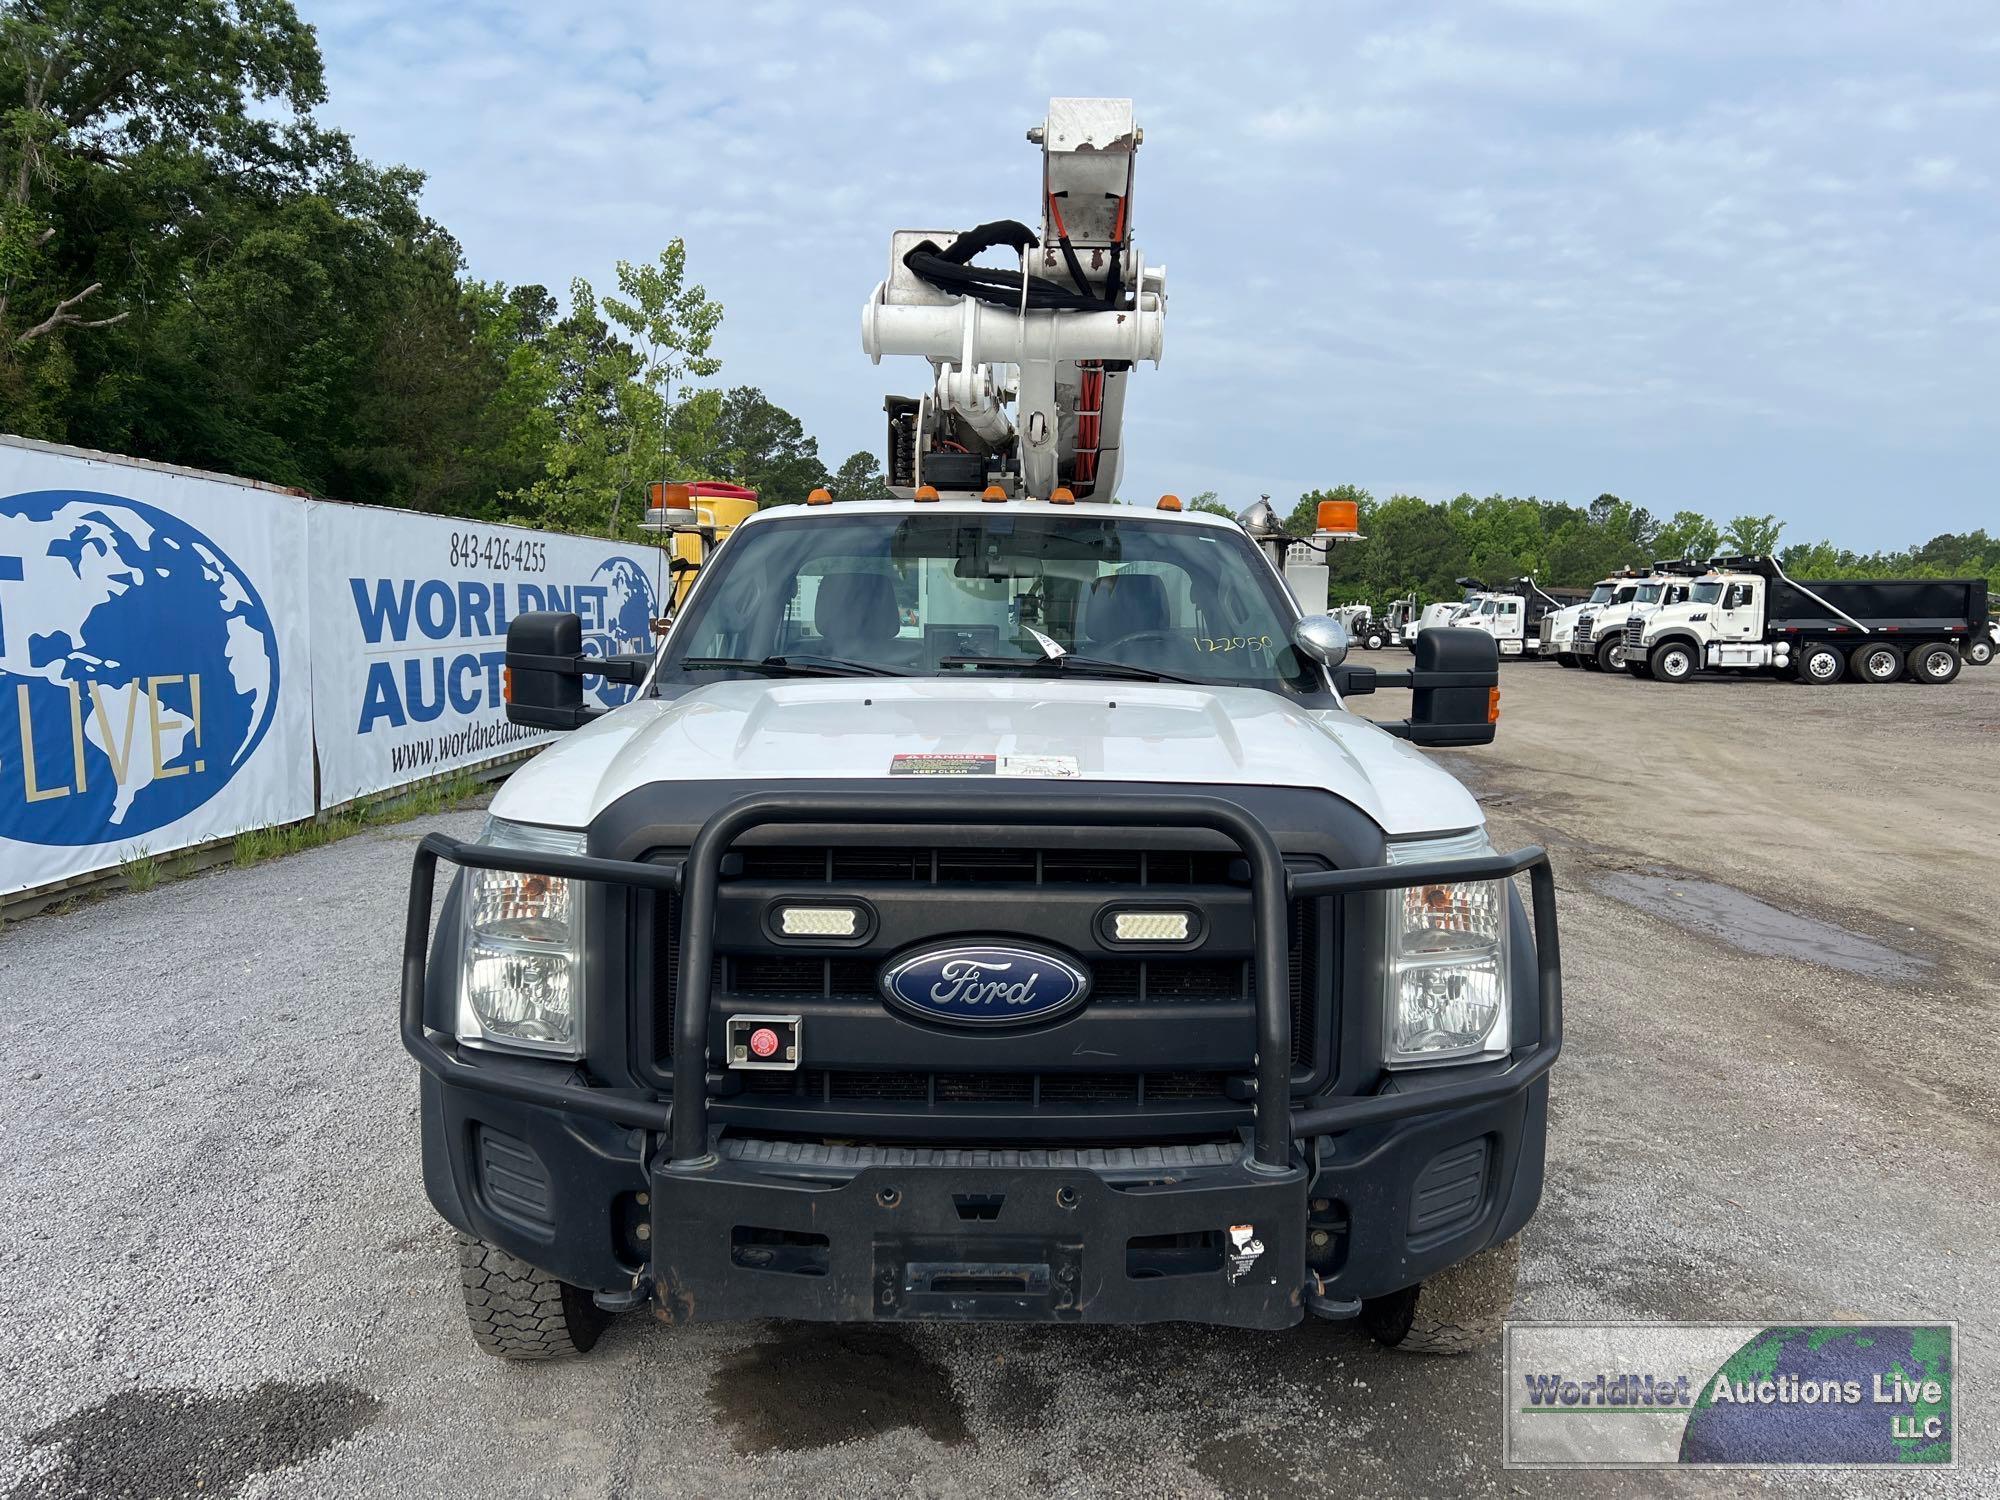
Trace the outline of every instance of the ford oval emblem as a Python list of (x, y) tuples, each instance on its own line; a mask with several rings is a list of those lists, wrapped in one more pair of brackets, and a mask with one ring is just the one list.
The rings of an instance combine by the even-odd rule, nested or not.
[(965, 944), (928, 949), (894, 961), (881, 974), (882, 993), (892, 1003), (910, 1013), (956, 1025), (1003, 1026), (1048, 1019), (1076, 1008), (1088, 997), (1089, 975), (1076, 964), (1047, 950), (1022, 946)]

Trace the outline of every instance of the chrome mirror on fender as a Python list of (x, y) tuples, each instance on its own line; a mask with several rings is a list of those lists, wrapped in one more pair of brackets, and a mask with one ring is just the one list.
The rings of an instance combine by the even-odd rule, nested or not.
[(1348, 655), (1351, 643), (1347, 629), (1337, 618), (1326, 614), (1316, 614), (1302, 618), (1294, 628), (1293, 642), (1297, 650), (1307, 658), (1329, 669), (1339, 667)]

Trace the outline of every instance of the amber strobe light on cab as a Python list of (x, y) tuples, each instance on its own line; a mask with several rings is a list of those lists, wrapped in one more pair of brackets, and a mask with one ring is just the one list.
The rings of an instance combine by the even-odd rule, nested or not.
[(1001, 503), (1006, 501), (1007, 497), (1006, 491), (1000, 485), (988, 485), (982, 493), (982, 500), (988, 503)]
[(1353, 533), (1358, 531), (1358, 502), (1347, 500), (1325, 500), (1317, 503), (1316, 530), (1325, 533)]
[(807, 496), (806, 503), (811, 506), (827, 505), (833, 503), (833, 498), (829, 490), (822, 488), (814, 488)]
[(913, 499), (918, 502), (937, 502), (940, 498), (938, 490), (933, 486), (927, 484), (919, 486), (915, 489)]
[(1171, 494), (1165, 494), (1160, 497), (1157, 508), (1164, 511), (1181, 511), (1182, 503), (1178, 496)]

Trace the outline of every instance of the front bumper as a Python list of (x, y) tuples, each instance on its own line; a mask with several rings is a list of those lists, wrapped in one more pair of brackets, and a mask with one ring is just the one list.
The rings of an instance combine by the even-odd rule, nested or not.
[[(1085, 816), (1108, 826), (1198, 824), (1233, 837), (1250, 863), (1257, 924), (1257, 1088), (1245, 1140), (1089, 1149), (978, 1150), (829, 1145), (727, 1136), (709, 1122), (705, 931), (725, 850), (758, 823), (885, 815), (878, 796), (756, 793), (714, 816), (680, 866), (527, 853), (427, 836), (417, 850), (405, 938), (401, 1033), (423, 1069), (425, 1183), (438, 1210), (454, 1224), (574, 1283), (679, 1320), (784, 1316), (813, 1319), (991, 1318), (1132, 1322), (1185, 1319), (1259, 1328), (1296, 1323), (1306, 1303), (1332, 1316), (1415, 1282), (1519, 1230), (1540, 1199), (1548, 1072), (1561, 1048), (1561, 999), (1552, 874), (1540, 848), (1483, 859), (1307, 873), (1288, 873), (1268, 835), (1236, 805), (1212, 797), (1109, 797)], [(576, 1066), (463, 1050), (422, 1021), (430, 915), (438, 859), (682, 892), (684, 966), (674, 1089), (669, 1098), (593, 1086)], [(1446, 880), (1519, 875), (1531, 876), (1540, 1029), (1501, 1062), (1389, 1077), (1374, 1094), (1291, 1099), (1289, 1016), (1280, 998), (1286, 902), (1297, 896), (1344, 896)], [(963, 816), (956, 799), (896, 796), (891, 814), (915, 821)], [(1077, 807), (1009, 797), (1000, 818), (1077, 817)]]

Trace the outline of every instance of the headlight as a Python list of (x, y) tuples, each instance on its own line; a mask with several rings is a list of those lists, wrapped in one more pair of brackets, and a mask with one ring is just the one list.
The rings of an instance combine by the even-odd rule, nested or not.
[[(581, 1055), (580, 1014), (582, 951), (581, 887), (566, 878), (522, 872), (467, 869), (463, 893), (463, 960), (456, 1033), (463, 1043), (570, 1057)], [(539, 852), (581, 854), (586, 840), (580, 832), (542, 828), (490, 818), (480, 843)]]
[[(1468, 1061), (1505, 1054), (1509, 1049), (1508, 883), (1505, 879), (1429, 884), (1388, 891), (1388, 951), (1384, 1065), (1391, 1068)], [(1483, 832), (1445, 838), (1389, 845), (1389, 864), (1407, 864), (1475, 857), (1493, 852)]]

